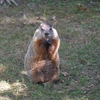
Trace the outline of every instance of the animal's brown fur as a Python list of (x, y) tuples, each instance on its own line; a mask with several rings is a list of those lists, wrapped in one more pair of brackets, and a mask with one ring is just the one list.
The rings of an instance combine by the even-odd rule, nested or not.
[(30, 80), (34, 81), (35, 82), (40, 82), (55, 81), (58, 79), (60, 71), (59, 66), (59, 56), (58, 51), (60, 43), (60, 41), (57, 31), (53, 28), (52, 27), (53, 33), (53, 34), (52, 38), (49, 38), (49, 41), (48, 41), (43, 38), (41, 34), (43, 34), (41, 29), (37, 29), (30, 44), (27, 52), (25, 56), (25, 60), (24, 62), (25, 68), (27, 72), (27, 74)]

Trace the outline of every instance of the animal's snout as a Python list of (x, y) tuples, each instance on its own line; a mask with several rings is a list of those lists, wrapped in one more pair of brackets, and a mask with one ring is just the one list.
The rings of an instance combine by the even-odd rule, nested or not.
[(50, 33), (45, 33), (45, 36), (48, 36), (49, 34)]

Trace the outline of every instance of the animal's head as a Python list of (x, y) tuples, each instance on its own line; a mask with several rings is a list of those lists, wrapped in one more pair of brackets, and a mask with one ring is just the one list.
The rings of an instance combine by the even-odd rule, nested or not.
[(40, 25), (41, 35), (43, 39), (47, 41), (51, 39), (52, 39), (53, 35), (54, 35), (53, 30), (51, 25), (46, 23), (41, 23)]

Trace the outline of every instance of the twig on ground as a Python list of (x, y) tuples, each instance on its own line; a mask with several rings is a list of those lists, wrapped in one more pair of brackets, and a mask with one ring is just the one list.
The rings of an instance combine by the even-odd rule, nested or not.
[(19, 5), (15, 2), (15, 0), (0, 0), (0, 4), (2, 4), (6, 1), (7, 3), (11, 5), (12, 3), (17, 6)]

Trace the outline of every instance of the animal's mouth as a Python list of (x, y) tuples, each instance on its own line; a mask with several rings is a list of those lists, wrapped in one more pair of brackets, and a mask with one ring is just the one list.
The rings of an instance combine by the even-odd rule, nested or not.
[(52, 45), (50, 44), (52, 44), (52, 40), (48, 38), (45, 38), (44, 40), (44, 44)]
[(50, 39), (51, 40), (48, 39), (46, 40), (48, 44), (52, 44), (52, 40)]
[(47, 41), (52, 39), (52, 36), (50, 35), (46, 36), (45, 37), (46, 42)]
[(44, 39), (46, 41), (50, 40), (50, 37), (49, 36), (45, 36)]
[(43, 37), (43, 41), (49, 44), (52, 44), (52, 36), (48, 35), (48, 36)]

